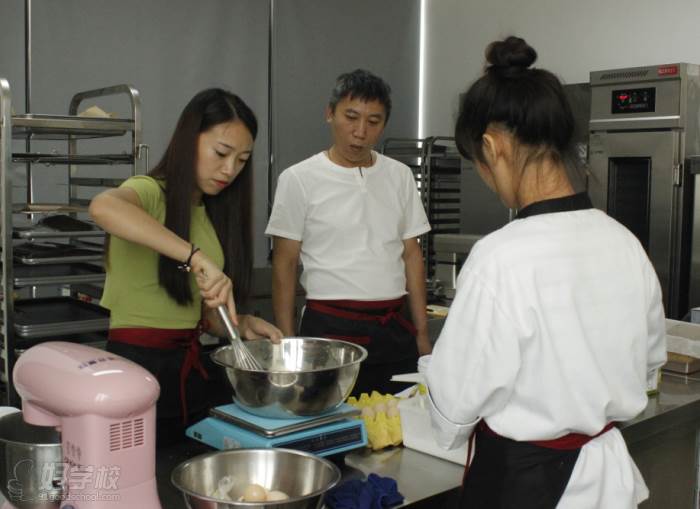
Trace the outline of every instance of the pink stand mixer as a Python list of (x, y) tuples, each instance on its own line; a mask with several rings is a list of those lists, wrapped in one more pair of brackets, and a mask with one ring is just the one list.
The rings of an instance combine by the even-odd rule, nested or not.
[[(31, 348), (19, 357), (12, 374), (15, 386), (21, 398), (24, 422), (39, 426), (53, 426), (60, 432), (63, 455), (63, 491), (60, 505), (61, 509), (162, 509), (157, 492), (155, 470), (155, 404), (160, 392), (159, 384), (149, 372), (131, 361), (96, 348), (65, 342), (47, 342)], [(8, 502), (3, 508), (11, 507)]]

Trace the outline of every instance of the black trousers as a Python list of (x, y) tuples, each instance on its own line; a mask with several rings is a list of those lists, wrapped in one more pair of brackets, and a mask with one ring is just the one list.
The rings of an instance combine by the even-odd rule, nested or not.
[[(412, 373), (417, 371), (418, 352), (414, 335), (395, 319), (390, 319), (384, 324), (370, 320), (354, 320), (333, 316), (306, 307), (300, 326), (301, 336), (341, 339), (357, 343), (367, 349), (368, 356), (361, 366), (356, 383), (351, 394), (358, 397), (362, 392), (370, 393), (375, 390), (383, 394), (399, 392), (409, 384), (390, 382), (390, 378), (395, 374)], [(381, 315), (381, 311), (375, 313)]]
[(464, 480), (460, 507), (466, 509), (554, 509), (563, 495), (581, 449), (569, 450), (556, 450), (525, 442), (519, 442), (503, 437), (494, 436), (483, 430), (477, 428), (475, 440), (475, 454)]

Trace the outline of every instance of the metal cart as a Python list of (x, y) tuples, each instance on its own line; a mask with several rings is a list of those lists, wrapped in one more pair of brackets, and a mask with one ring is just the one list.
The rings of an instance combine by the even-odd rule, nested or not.
[[(105, 234), (89, 221), (78, 219), (79, 214), (86, 212), (89, 201), (78, 193), (89, 188), (117, 187), (123, 179), (81, 177), (78, 173), (79, 165), (127, 165), (130, 175), (144, 173), (148, 165), (147, 148), (142, 142), (140, 97), (136, 89), (128, 85), (120, 85), (77, 93), (71, 100), (67, 115), (13, 114), (10, 86), (7, 80), (0, 78), (0, 196), (2, 323), (0, 378), (7, 386), (7, 404), (17, 404), (10, 375), (17, 355), (34, 344), (50, 339), (92, 342), (103, 337), (109, 325), (108, 312), (99, 306), (77, 299), (75, 285), (98, 284), (104, 281), (101, 244), (82, 240), (88, 237), (99, 241)], [(68, 166), (69, 200), (63, 204), (34, 204), (31, 174), (33, 164)], [(112, 95), (126, 95), (130, 102), (130, 118), (97, 118), (78, 116), (78, 109), (83, 101)], [(130, 150), (124, 153), (78, 154), (78, 141), (102, 138), (127, 137)], [(11, 171), (17, 165), (26, 165), (27, 199), (21, 204), (13, 203)], [(56, 140), (67, 143), (65, 151), (38, 152), (30, 149), (33, 140)], [(61, 287), (62, 297), (37, 298), (36, 288), (48, 286)], [(64, 227), (50, 226), (45, 219), (53, 214), (66, 214)], [(25, 140), (26, 151), (13, 153), (13, 140)]]
[(422, 202), (433, 230), (420, 238), (429, 286), (435, 275), (435, 252), (432, 239), (435, 234), (460, 233), (461, 195), (461, 169), (462, 161), (454, 142), (454, 138), (437, 136), (421, 139), (399, 138), (387, 138), (380, 151), (385, 155), (408, 165), (413, 172)]

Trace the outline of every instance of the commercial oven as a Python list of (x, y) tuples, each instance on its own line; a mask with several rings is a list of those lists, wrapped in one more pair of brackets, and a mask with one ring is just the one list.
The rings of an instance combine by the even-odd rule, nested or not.
[(690, 170), (695, 156), (700, 153), (698, 126), (700, 111), (700, 68), (695, 64), (678, 63), (672, 64), (590, 72), (591, 97), (588, 191), (595, 206), (605, 211), (624, 225), (639, 239), (657, 272), (663, 292), (665, 309), (668, 317), (683, 317), (692, 305), (700, 305), (700, 286), (693, 292), (690, 285), (694, 182)]

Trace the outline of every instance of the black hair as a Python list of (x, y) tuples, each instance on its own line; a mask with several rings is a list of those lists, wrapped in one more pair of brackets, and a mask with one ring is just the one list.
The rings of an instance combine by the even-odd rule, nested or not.
[[(196, 184), (196, 166), (199, 134), (219, 124), (238, 120), (244, 124), (254, 140), (257, 134), (257, 120), (251, 109), (235, 94), (218, 88), (211, 88), (197, 93), (185, 107), (178, 121), (164, 156), (148, 175), (165, 180), (166, 209), (165, 226), (183, 239), (189, 240), (192, 199), (192, 194)], [(238, 304), (245, 302), (249, 293), (252, 270), (252, 227), (253, 165), (251, 156), (232, 183), (215, 196), (203, 195), (202, 199), (208, 216), (213, 226), (224, 253), (224, 272), (233, 280), (234, 298)], [(177, 269), (178, 262), (160, 254), (158, 269), (159, 283), (175, 301), (182, 305), (193, 302), (188, 274)]]
[(489, 125), (494, 124), (505, 127), (525, 149), (530, 149), (528, 159), (546, 156), (565, 165), (575, 161), (574, 150), (574, 117), (560, 81), (549, 71), (530, 67), (537, 59), (537, 52), (521, 38), (510, 36), (504, 40), (492, 42), (486, 49), (487, 66), (483, 75), (473, 83), (464, 96), (455, 129), (455, 138), (458, 149), (463, 156), (485, 164), (482, 143), (482, 137)]
[(390, 116), (392, 105), (390, 96), (391, 92), (390, 86), (383, 80), (369, 71), (361, 69), (357, 69), (351, 72), (342, 74), (338, 76), (329, 101), (329, 108), (334, 112), (337, 105), (340, 101), (346, 97), (353, 99), (357, 98), (366, 101), (371, 101), (376, 100), (384, 106), (386, 116), (385, 123), (387, 122)]

